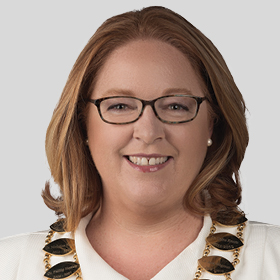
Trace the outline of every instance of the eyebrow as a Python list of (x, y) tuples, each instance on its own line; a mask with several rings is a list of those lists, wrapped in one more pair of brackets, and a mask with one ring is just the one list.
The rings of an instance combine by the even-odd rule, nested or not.
[(166, 90), (165, 90), (163, 95), (176, 94), (182, 94), (193, 95), (191, 90), (190, 90), (186, 88), (171, 88)]
[(128, 90), (120, 89), (110, 89), (106, 91), (101, 94), (101, 98), (105, 97), (114, 96), (135, 96), (135, 95), (132, 91)]
[[(112, 96), (131, 96), (136, 97), (136, 94), (132, 91), (131, 90), (119, 89), (115, 88), (117, 89), (110, 89), (102, 93), (100, 97), (99, 98), (107, 97)], [(162, 92), (160, 96), (164, 96), (174, 94), (182, 94), (193, 95), (192, 91), (186, 88), (168, 88)]]

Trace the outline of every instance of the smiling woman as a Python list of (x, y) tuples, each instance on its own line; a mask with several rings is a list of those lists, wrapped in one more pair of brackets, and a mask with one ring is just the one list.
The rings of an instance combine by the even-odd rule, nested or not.
[[(241, 200), (241, 185), (239, 179), (239, 170), (248, 142), (244, 101), (221, 55), (209, 39), (181, 16), (163, 7), (150, 7), (142, 10), (125, 13), (109, 19), (100, 26), (77, 59), (49, 125), (46, 138), (46, 152), (53, 178), (60, 188), (62, 196), (55, 198), (51, 195), (48, 181), (43, 194), (46, 205), (62, 217), (58, 222), (52, 225), (49, 233), (41, 233), (6, 239), (0, 243), (0, 250), (7, 256), (0, 264), (0, 274), (9, 280), (19, 279), (41, 279), (43, 274), (49, 279), (63, 279), (69, 277), (83, 279), (181, 280), (190, 279), (252, 279), (277, 278), (280, 274), (278, 263), (280, 259), (279, 250), (274, 250), (273, 241), (278, 247), (280, 231), (279, 227), (248, 222), (243, 212), (238, 207)], [(44, 258), (44, 267), (37, 264)], [(24, 252), (24, 258), (14, 252)], [(42, 249), (44, 241), (48, 244)]]
[[(178, 50), (167, 43), (152, 39), (141, 39), (130, 42), (116, 49), (107, 59), (99, 73), (91, 97), (97, 100), (105, 92), (115, 88), (130, 92), (138, 98), (149, 100), (158, 100), (154, 107), (156, 112), (160, 112), (158, 104), (167, 103), (161, 100), (171, 99), (170, 104), (187, 104), (186, 100), (191, 99), (194, 108), (191, 118), (184, 119), (184, 121), (194, 120), (189, 122), (176, 124), (178, 113), (173, 109), (172, 118), (173, 124), (164, 123), (158, 118), (150, 106), (144, 107), (142, 115), (138, 118), (139, 112), (132, 123), (127, 124), (128, 119), (124, 120), (125, 125), (108, 125), (100, 118), (95, 107), (91, 106), (88, 111), (87, 128), (88, 143), (94, 163), (101, 177), (104, 196), (107, 200), (108, 207), (113, 205), (117, 195), (124, 206), (133, 202), (133, 210), (138, 204), (143, 206), (143, 201), (149, 201), (149, 206), (157, 205), (157, 212), (163, 203), (164, 207), (177, 208), (182, 204), (182, 199), (188, 188), (201, 169), (207, 150), (207, 140), (212, 136), (212, 120), (206, 103), (201, 104), (199, 113), (194, 119), (198, 106), (196, 100), (187, 96), (173, 97), (169, 95), (163, 98), (162, 94), (176, 88), (185, 88), (199, 96), (198, 98), (203, 98), (203, 92), (200, 81), (187, 58)], [(152, 168), (127, 161), (127, 157), (136, 157), (141, 164), (147, 162), (151, 158), (165, 158), (169, 159), (163, 164), (158, 164)], [(144, 172), (157, 171), (152, 177), (136, 173), (135, 170)], [(128, 212), (130, 207), (125, 207), (123, 211)], [(163, 118), (171, 114), (165, 112)], [(176, 103), (179, 98), (185, 100)], [(114, 117), (116, 123), (118, 118)], [(113, 201), (108, 200), (112, 197)]]

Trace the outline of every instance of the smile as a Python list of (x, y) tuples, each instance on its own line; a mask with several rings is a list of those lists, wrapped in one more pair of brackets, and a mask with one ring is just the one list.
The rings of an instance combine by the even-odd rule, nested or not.
[(142, 166), (152, 166), (161, 164), (165, 163), (168, 159), (168, 157), (150, 157), (152, 158), (143, 157), (129, 156), (128, 158), (130, 162), (131, 162), (137, 165)]

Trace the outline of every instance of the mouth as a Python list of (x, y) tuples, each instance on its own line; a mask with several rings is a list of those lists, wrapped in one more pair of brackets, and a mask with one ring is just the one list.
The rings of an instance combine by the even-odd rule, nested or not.
[(167, 162), (170, 157), (165, 156), (163, 157), (146, 157), (140, 156), (142, 157), (136, 156), (127, 156), (127, 159), (132, 163), (139, 166), (152, 166), (164, 164), (166, 162)]

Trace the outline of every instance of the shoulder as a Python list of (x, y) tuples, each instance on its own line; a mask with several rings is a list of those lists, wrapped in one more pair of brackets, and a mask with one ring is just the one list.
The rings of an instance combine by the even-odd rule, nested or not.
[(25, 233), (12, 236), (6, 237), (0, 239), (0, 246), (5, 246), (8, 244), (22, 244), (22, 241), (26, 242), (32, 240), (36, 240), (40, 239), (45, 238), (48, 232), (49, 231), (40, 231), (42, 232), (30, 233)]
[[(36, 272), (33, 268), (40, 268), (44, 269), (43, 259), (44, 255), (42, 248), (44, 247), (47, 231), (41, 231), (43, 232), (22, 234), (6, 238), (0, 239), (0, 250), (1, 254), (0, 269), (0, 274), (3, 279), (11, 280), (20, 279), (28, 279), (23, 276), (29, 274), (30, 279), (34, 279), (31, 276), (33, 273), (34, 277)], [(17, 279), (17, 275), (21, 275), (21, 277)], [(29, 269), (33, 270), (34, 272), (31, 272)], [(43, 273), (40, 271), (41, 275)]]
[(273, 225), (249, 221), (244, 233), (245, 240), (244, 257), (248, 266), (254, 269), (255, 273), (261, 275), (266, 279), (275, 278), (276, 275), (280, 277), (280, 265), (279, 267), (280, 259), (280, 226)]
[(249, 229), (249, 238), (266, 243), (268, 243), (268, 244), (274, 241), (280, 246), (280, 242), (276, 242), (279, 241), (280, 241), (280, 226), (262, 223), (258, 222), (250, 221), (248, 225)]
[(249, 222), (249, 228), (248, 243), (252, 245), (256, 248), (262, 248), (263, 252), (266, 256), (272, 256), (277, 257), (278, 262), (280, 262), (280, 226), (255, 222)]
[(15, 255), (19, 255), (20, 251), (26, 247), (30, 250), (35, 250), (37, 246), (37, 245), (42, 246), (43, 243), (44, 245), (44, 241), (48, 232), (46, 231), (41, 231), (43, 232), (31, 233), (27, 233), (13, 236), (0, 239), (0, 245), (1, 251), (6, 253), (9, 254), (17, 252), (19, 252)]

